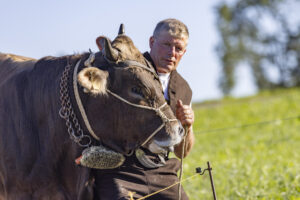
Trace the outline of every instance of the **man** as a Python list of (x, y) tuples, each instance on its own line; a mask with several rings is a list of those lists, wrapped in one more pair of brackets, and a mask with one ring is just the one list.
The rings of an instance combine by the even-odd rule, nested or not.
[[(182, 150), (183, 142), (174, 148), (175, 155), (180, 158), (185, 156), (189, 153), (194, 142), (194, 137), (192, 127), (194, 120), (194, 113), (190, 106), (192, 94), (192, 92), (186, 81), (177, 73), (176, 69), (183, 55), (185, 54), (189, 36), (187, 27), (181, 22), (175, 19), (167, 19), (158, 23), (149, 41), (150, 47), (150, 53), (146, 52), (144, 56), (155, 68), (160, 78), (164, 90), (164, 94), (166, 99), (182, 125), (187, 127), (185, 143), (184, 155), (182, 155)], [(95, 179), (95, 194), (96, 198), (101, 196), (101, 199), (128, 199), (128, 192), (132, 190), (135, 194), (134, 197), (142, 197), (167, 187), (179, 181), (177, 174), (180, 167), (180, 163), (178, 159), (174, 158), (167, 158), (164, 166), (152, 169), (147, 168), (140, 164), (135, 155), (127, 157), (122, 167), (110, 170), (98, 170)], [(178, 187), (175, 186), (147, 198), (147, 200), (155, 199), (168, 200), (177, 200), (179, 193)], [(146, 155), (157, 161), (157, 155), (146, 151)], [(181, 189), (181, 200), (187, 200), (188, 198), (184, 191)]]
[[(146, 52), (144, 55), (152, 64), (155, 67), (160, 79), (164, 90), (164, 94), (177, 118), (179, 119), (183, 126), (187, 126), (186, 144), (185, 142), (184, 158), (189, 153), (194, 142), (194, 136), (192, 128), (192, 125), (194, 121), (194, 114), (190, 105), (191, 101), (192, 92), (186, 81), (177, 73), (176, 69), (181, 59), (185, 53), (188, 42), (189, 34), (187, 27), (181, 21), (174, 19), (167, 19), (158, 23), (154, 31), (153, 36), (151, 36), (149, 41), (150, 49), (150, 53)], [(175, 155), (180, 158), (181, 158), (182, 147), (183, 141), (181, 144), (175, 147)]]

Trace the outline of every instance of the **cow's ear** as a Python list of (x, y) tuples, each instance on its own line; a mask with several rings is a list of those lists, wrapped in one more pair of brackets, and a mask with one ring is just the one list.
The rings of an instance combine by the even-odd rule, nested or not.
[(84, 87), (84, 91), (93, 95), (97, 95), (101, 94), (104, 95), (107, 93), (106, 90), (108, 74), (108, 72), (106, 71), (101, 70), (95, 67), (87, 67), (80, 71), (78, 75), (78, 81), (81, 86)]
[(106, 39), (108, 39), (103, 36), (99, 36), (96, 40), (96, 43), (100, 51), (102, 51), (104, 49), (105, 41)]
[(119, 55), (119, 51), (114, 48), (113, 48), (109, 39), (103, 36), (101, 36), (96, 39), (96, 43), (99, 49), (104, 55), (107, 59), (113, 62), (114, 62), (118, 61)]

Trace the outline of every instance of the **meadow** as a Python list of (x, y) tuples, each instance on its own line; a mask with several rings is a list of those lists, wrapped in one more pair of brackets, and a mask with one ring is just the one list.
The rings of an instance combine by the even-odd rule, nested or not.
[[(300, 87), (295, 89), (279, 90), (272, 92), (267, 91), (251, 97), (237, 99), (231, 98), (215, 101), (210, 101), (197, 104), (193, 104), (195, 115), (194, 131), (196, 139), (195, 145), (190, 154), (184, 161), (184, 173), (183, 178), (187, 178), (195, 174), (195, 167), (207, 168), (207, 161), (210, 161), (216, 192), (218, 199), (224, 200), (247, 199), (245, 200), (259, 199), (263, 200), (268, 199), (284, 199), (293, 200), (300, 199)], [(183, 183), (185, 189), (191, 200), (208, 199), (213, 199), (211, 187), (208, 172), (203, 175), (194, 176)]]

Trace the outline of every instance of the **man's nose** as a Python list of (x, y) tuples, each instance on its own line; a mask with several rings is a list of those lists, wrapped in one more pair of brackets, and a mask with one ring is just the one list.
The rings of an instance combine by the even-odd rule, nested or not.
[(172, 45), (171, 45), (168, 50), (169, 55), (175, 56), (176, 52), (176, 47)]

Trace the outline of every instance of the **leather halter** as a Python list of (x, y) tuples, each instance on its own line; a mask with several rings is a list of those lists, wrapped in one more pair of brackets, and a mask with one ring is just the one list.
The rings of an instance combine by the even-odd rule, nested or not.
[[(158, 132), (168, 123), (169, 123), (173, 121), (177, 121), (177, 119), (170, 119), (160, 110), (167, 105), (166, 101), (164, 104), (157, 108), (136, 104), (128, 101), (117, 94), (113, 92), (108, 89), (106, 89), (108, 93), (123, 102), (131, 106), (132, 106), (143, 109), (151, 110), (155, 111), (157, 115), (161, 117), (162, 121), (162, 124), (141, 144), (142, 147), (144, 145)], [(87, 128), (91, 136), (95, 139), (99, 141), (100, 141), (100, 139), (95, 133), (92, 128), (90, 124), (84, 108), (82, 104), (77, 85), (77, 76), (78, 68), (80, 64), (81, 60), (79, 60), (76, 65), (74, 69), (73, 76), (73, 86), (76, 102), (79, 109), (82, 117)], [(117, 66), (118, 65), (129, 66), (141, 67), (140, 68), (147, 70), (157, 76), (156, 72), (152, 68), (136, 61), (130, 60), (125, 60), (127, 61), (118, 62)], [(85, 67), (90, 67), (95, 58), (95, 54), (91, 53), (89, 57), (84, 63)], [(110, 61), (104, 57), (109, 63), (114, 65), (115, 66), (117, 64)]]

